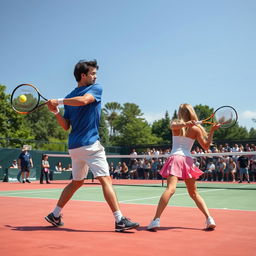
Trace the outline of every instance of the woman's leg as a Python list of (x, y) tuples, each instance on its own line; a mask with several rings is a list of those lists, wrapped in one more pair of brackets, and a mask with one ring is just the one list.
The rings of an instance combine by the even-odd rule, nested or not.
[(233, 183), (234, 181), (235, 183), (235, 170), (232, 170), (231, 173)]
[(44, 173), (43, 169), (42, 171), (41, 169), (40, 178), (40, 183), (43, 183)]
[(163, 194), (162, 195), (159, 201), (158, 206), (154, 217), (154, 221), (156, 218), (160, 218), (160, 217), (162, 213), (166, 207), (171, 197), (175, 192), (178, 179), (176, 176), (169, 176), (167, 179), (167, 187)]
[(194, 178), (190, 178), (192, 179), (186, 179), (185, 181), (187, 188), (187, 190), (190, 196), (195, 202), (197, 206), (205, 216), (207, 219), (210, 215), (210, 214), (207, 206), (204, 200), (199, 194), (197, 190), (196, 183)]

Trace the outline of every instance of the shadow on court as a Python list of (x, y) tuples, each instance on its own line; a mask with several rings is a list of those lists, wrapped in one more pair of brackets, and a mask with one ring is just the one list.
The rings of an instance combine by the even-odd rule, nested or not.
[(136, 229), (139, 231), (155, 232), (160, 231), (174, 230), (172, 231), (178, 230), (176, 231), (181, 230), (194, 230), (205, 231), (205, 229), (196, 228), (182, 227), (175, 226), (169, 227), (160, 227), (155, 231), (152, 230), (152, 231), (147, 230), (147, 226), (141, 226)]
[[(56, 231), (61, 232), (65, 231), (66, 232), (85, 233), (91, 232), (92, 233), (115, 233), (115, 231), (111, 230), (108, 231), (104, 230), (84, 230), (65, 228), (61, 227), (47, 226), (17, 226), (5, 225), (5, 227), (12, 229), (10, 230), (19, 231)], [(126, 231), (124, 232), (117, 232), (120, 233), (135, 233), (132, 231)]]

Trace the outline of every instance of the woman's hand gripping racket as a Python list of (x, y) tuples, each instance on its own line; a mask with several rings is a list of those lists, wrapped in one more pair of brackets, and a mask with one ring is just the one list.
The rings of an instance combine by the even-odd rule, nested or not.
[[(19, 84), (13, 91), (11, 97), (11, 104), (13, 109), (17, 112), (21, 114), (27, 114), (32, 112), (43, 106), (47, 103), (48, 99), (42, 96), (38, 89), (33, 85), (29, 84)], [(43, 103), (41, 99), (45, 100), (44, 101)]]
[(238, 116), (236, 111), (233, 107), (229, 106), (222, 106), (220, 107), (213, 112), (215, 113), (212, 114), (207, 118), (203, 120), (197, 121), (194, 123), (199, 124), (204, 124), (219, 125), (221, 129), (222, 128), (229, 128), (235, 125), (238, 119)]

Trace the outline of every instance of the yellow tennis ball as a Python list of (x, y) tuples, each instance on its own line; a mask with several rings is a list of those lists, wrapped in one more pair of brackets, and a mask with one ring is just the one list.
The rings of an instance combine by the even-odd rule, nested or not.
[(27, 97), (24, 95), (20, 95), (19, 97), (19, 101), (22, 103), (26, 102), (27, 101)]

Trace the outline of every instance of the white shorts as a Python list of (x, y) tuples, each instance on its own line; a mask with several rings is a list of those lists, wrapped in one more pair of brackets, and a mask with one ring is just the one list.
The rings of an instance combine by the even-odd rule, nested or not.
[(94, 144), (73, 149), (69, 149), (69, 153), (71, 157), (72, 161), (72, 172), (73, 180), (82, 180), (87, 177), (88, 172), (89, 168), (90, 170), (93, 174), (95, 178), (101, 176), (109, 176), (109, 166), (106, 159), (105, 150), (104, 148), (98, 140)]

